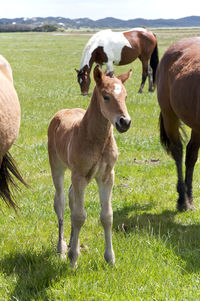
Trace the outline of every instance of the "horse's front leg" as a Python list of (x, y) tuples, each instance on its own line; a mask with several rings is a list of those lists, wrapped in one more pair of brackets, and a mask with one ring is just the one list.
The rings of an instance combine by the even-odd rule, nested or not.
[(114, 73), (113, 64), (113, 62), (112, 61), (108, 61), (106, 64), (105, 62), (106, 68), (105, 72), (107, 76), (111, 76), (112, 77)]
[(71, 227), (72, 231), (70, 241), (70, 248), (68, 252), (68, 256), (72, 267), (76, 266), (78, 257), (80, 253), (79, 239), (79, 235), (81, 228), (85, 221), (86, 217), (86, 212), (84, 206), (84, 193), (87, 183), (86, 179), (83, 177), (77, 174), (72, 174), (72, 185), (69, 191), (69, 195), (70, 199), (69, 201), (71, 212)]
[(114, 170), (112, 170), (110, 174), (106, 179), (105, 181), (101, 178), (97, 178), (96, 180), (99, 188), (99, 192), (101, 207), (101, 212), (100, 217), (102, 225), (104, 229), (105, 239), (105, 250), (104, 257), (107, 262), (113, 264), (115, 263), (115, 255), (113, 250), (112, 241), (112, 231), (113, 217), (113, 213), (111, 203), (111, 199), (112, 189), (114, 181)]

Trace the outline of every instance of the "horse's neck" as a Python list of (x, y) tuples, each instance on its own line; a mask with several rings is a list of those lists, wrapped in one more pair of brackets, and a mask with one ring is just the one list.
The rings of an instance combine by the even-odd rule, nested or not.
[(101, 111), (98, 99), (98, 93), (96, 87), (93, 92), (92, 98), (89, 106), (82, 121), (83, 124), (86, 129), (88, 139), (94, 142), (94, 144), (98, 144), (100, 150), (101, 149), (105, 146), (106, 141), (108, 141), (108, 140), (112, 134), (112, 126), (110, 122), (105, 118), (101, 112)]
[(87, 44), (83, 52), (80, 66), (80, 71), (84, 66), (88, 66), (88, 67), (90, 71), (95, 60), (93, 56), (93, 52), (95, 48), (94, 45)]

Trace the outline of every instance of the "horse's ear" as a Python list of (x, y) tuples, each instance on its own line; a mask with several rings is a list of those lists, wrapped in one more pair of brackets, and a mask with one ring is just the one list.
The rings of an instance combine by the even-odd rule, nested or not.
[(103, 76), (104, 76), (104, 73), (103, 72), (98, 65), (94, 68), (94, 69), (93, 73), (94, 79), (96, 83), (97, 84), (101, 84)]
[(132, 73), (132, 69), (129, 70), (129, 71), (125, 73), (118, 76), (117, 77), (120, 81), (121, 79), (122, 84), (123, 83), (128, 79), (130, 78), (128, 77), (130, 77)]
[(79, 72), (79, 70), (75, 68), (75, 70), (78, 74)]

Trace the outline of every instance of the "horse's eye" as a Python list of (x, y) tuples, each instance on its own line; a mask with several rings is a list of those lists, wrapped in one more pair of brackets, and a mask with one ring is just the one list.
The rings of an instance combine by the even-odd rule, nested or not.
[(103, 97), (106, 103), (107, 102), (110, 100), (110, 97), (106, 95), (103, 96)]

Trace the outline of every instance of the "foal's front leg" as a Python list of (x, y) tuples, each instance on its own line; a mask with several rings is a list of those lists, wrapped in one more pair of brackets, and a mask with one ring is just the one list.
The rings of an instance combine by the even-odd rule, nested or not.
[(115, 263), (115, 256), (112, 245), (112, 234), (113, 214), (111, 200), (112, 189), (114, 181), (114, 170), (112, 170), (110, 174), (105, 181), (101, 178), (97, 178), (96, 180), (99, 188), (99, 192), (101, 207), (101, 212), (100, 217), (102, 225), (103, 225), (105, 237), (105, 250), (104, 257), (107, 262), (113, 264)]
[(76, 175), (72, 174), (72, 186), (70, 187), (69, 194), (69, 202), (71, 213), (71, 229), (72, 231), (70, 239), (70, 248), (68, 252), (68, 258), (69, 256), (71, 266), (76, 266), (78, 257), (80, 253), (79, 238), (79, 236), (80, 230), (85, 221), (86, 217), (86, 212), (84, 206), (84, 192), (87, 185), (87, 182), (85, 178), (81, 176), (76, 174)]

